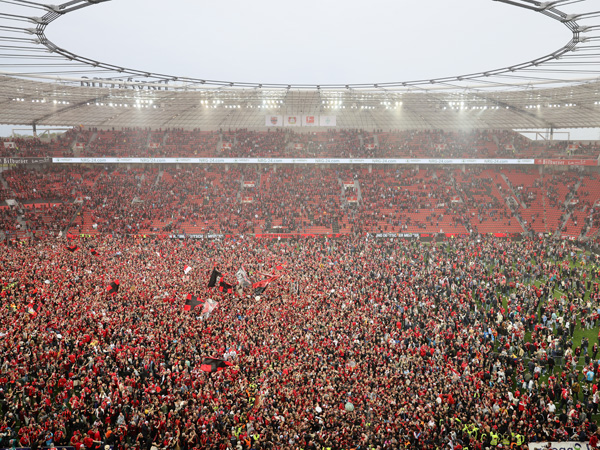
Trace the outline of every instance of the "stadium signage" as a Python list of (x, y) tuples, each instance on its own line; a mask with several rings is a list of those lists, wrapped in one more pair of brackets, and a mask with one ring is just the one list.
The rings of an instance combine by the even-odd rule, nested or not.
[(132, 78), (124, 79), (119, 79), (109, 78), (105, 79), (94, 77), (91, 79), (83, 75), (81, 83), (81, 87), (92, 87), (103, 88), (118, 89), (141, 90), (169, 90), (169, 80), (158, 80), (151, 84), (137, 81)]
[[(599, 161), (582, 159), (576, 160), (548, 159), (352, 159), (330, 158), (114, 158), (108, 157), (106, 158), (52, 158), (52, 162), (56, 164), (287, 164), (294, 165), (307, 164), (311, 165), (322, 164), (338, 164), (361, 165), (365, 164), (382, 165), (386, 164), (391, 165), (397, 164), (408, 165), (545, 165), (568, 166), (597, 166)], [(49, 158), (5, 158), (3, 160), (20, 161), (24, 162), (6, 162), (3, 164), (28, 164), (44, 162), (49, 162)]]
[(574, 160), (572, 159), (568, 160), (564, 159), (536, 159), (535, 162), (536, 165), (546, 165), (569, 166), (598, 166), (598, 160), (588, 159), (578, 159)]
[(222, 239), (226, 236), (222, 234), (182, 234), (178, 235), (170, 235), (169, 238), (174, 239), (186, 239), (184, 238), (193, 239)]
[(417, 233), (379, 233), (374, 236), (377, 238), (419, 238), (421, 234)]
[(550, 443), (546, 442), (540, 443), (532, 443), (528, 444), (529, 450), (549, 450), (592, 450), (592, 447), (586, 442), (578, 442), (570, 441), (568, 442), (554, 442)]
[(377, 165), (386, 164), (440, 165), (453, 165), (474, 164), (497, 165), (531, 165), (536, 164), (536, 160), (532, 159), (352, 159), (330, 158), (120, 158), (109, 157), (105, 158), (52, 158), (53, 163), (58, 164), (292, 164), (348, 164), (352, 165), (365, 164), (373, 164)]
[(322, 234), (300, 233), (265, 233), (261, 234), (255, 234), (254, 237), (260, 239), (287, 239), (310, 238), (339, 238), (342, 234)]
[(15, 157), (2, 157), (0, 160), (3, 165), (22, 165), (37, 164), (41, 164), (53, 162), (51, 157), (41, 157), (36, 158), (32, 157), (25, 157), (21, 158)]

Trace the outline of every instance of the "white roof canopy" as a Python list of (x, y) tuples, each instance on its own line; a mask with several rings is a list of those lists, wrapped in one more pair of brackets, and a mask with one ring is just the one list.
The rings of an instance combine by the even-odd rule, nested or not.
[(264, 128), (266, 115), (336, 115), (337, 127), (371, 129), (488, 129), (600, 127), (600, 45), (600, 12), (594, 10), (595, 0), (541, 2), (533, 0), (498, 0), (523, 10), (534, 11), (562, 23), (573, 35), (560, 49), (532, 60), (489, 71), (435, 79), (366, 84), (317, 85), (267, 84), (211, 80), (153, 73), (94, 60), (57, 46), (46, 35), (47, 26), (61, 26), (60, 16), (109, 0), (71, 0), (58, 6), (22, 0), (0, 0), (0, 123), (19, 125), (31, 124), (51, 126), (130, 127), (207, 129), (232, 128)]

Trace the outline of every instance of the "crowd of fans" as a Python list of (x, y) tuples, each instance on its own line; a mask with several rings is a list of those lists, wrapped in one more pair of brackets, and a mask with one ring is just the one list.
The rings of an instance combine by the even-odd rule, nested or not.
[(62, 231), (68, 228), (74, 218), (76, 212), (78, 211), (79, 205), (74, 203), (62, 204), (56, 204), (44, 205), (39, 207), (25, 208), (23, 212), (23, 220), (26, 222), (28, 230), (34, 233), (41, 232), (45, 234), (52, 234), (57, 235)]
[(77, 139), (79, 133), (85, 132), (78, 128), (74, 128), (50, 138), (32, 137), (14, 137), (0, 138), (0, 157), (48, 157), (52, 156), (59, 157), (71, 157), (73, 154), (71, 147), (75, 139)]
[(81, 172), (87, 171), (81, 168), (59, 167), (51, 166), (42, 170), (36, 169), (17, 168), (6, 170), (2, 172), (2, 178), (6, 181), (8, 188), (12, 193), (12, 198), (23, 201), (30, 200), (51, 200), (68, 199), (74, 197), (74, 188), (80, 184), (81, 180)]
[[(594, 237), (600, 231), (600, 214), (597, 203), (600, 192), (600, 177), (593, 172), (568, 171), (539, 173), (537, 169), (471, 168), (466, 170), (405, 167), (367, 168), (362, 167), (266, 166), (244, 165), (226, 166), (143, 167), (105, 166), (52, 166), (46, 168), (6, 170), (0, 174), (2, 200), (12, 199), (18, 202), (22, 222), (31, 231), (58, 231), (70, 224), (70, 231), (77, 234), (166, 234), (257, 234), (278, 232), (304, 234), (391, 233), (421, 233), (462, 234), (499, 232), (508, 233), (560, 233), (573, 237)], [(4, 201), (0, 206), (9, 207)]]
[(256, 131), (245, 129), (208, 131), (176, 129), (154, 130), (142, 128), (111, 129), (75, 128), (53, 139), (27, 138), (0, 138), (0, 156), (42, 157), (55, 156), (102, 157), (228, 157), (247, 158), (251, 157), (344, 158), (572, 158), (597, 159), (600, 153), (597, 142), (549, 141), (532, 140), (516, 132), (504, 130), (443, 131), (439, 130), (407, 131), (394, 131), (347, 129), (312, 132), (298, 132), (294, 130), (280, 129), (269, 131)]
[[(516, 242), (483, 237), (427, 244), (419, 241), (379, 240), (365, 234), (330, 240), (265, 241), (244, 237), (213, 241), (97, 237), (85, 240), (43, 239), (15, 246), (1, 246), (0, 371), (0, 447), (39, 447), (71, 445), (79, 449), (201, 449), (442, 449), (526, 448), (529, 442), (581, 441), (596, 445), (599, 435), (595, 419), (600, 401), (597, 327), (600, 312), (597, 260), (569, 243), (534, 238)], [(212, 269), (217, 267), (226, 282), (236, 285), (236, 272), (243, 266), (252, 282), (274, 278), (259, 295), (250, 286), (227, 294), (206, 286)], [(211, 315), (183, 309), (189, 294), (219, 302)], [(206, 372), (201, 363), (209, 356), (231, 363), (218, 372)], [(111, 296), (106, 287), (119, 279), (119, 292)]]

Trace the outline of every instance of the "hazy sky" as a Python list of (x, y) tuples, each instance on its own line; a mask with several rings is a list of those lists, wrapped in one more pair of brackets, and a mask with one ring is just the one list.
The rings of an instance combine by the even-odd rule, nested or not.
[(447, 76), (489, 70), (519, 63), (547, 54), (564, 45), (572, 35), (566, 27), (540, 14), (491, 0), (371, 0), (367, 2), (354, 0), (304, 0), (300, 1), (264, 0), (193, 1), (189, 0), (112, 0), (69, 14), (47, 27), (47, 35), (58, 46), (101, 61), (155, 72), (229, 81), (324, 84), (329, 83), (375, 83)]

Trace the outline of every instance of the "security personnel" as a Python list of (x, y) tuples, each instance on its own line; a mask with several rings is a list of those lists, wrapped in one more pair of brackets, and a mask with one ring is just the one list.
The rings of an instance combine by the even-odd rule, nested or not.
[(497, 446), (499, 442), (499, 435), (495, 433), (492, 431), (490, 431), (491, 440), (490, 444), (493, 446)]
[(518, 447), (522, 446), (524, 444), (525, 438), (523, 435), (518, 434), (514, 437), (516, 437), (516, 443)]
[(465, 434), (465, 433), (470, 435), (470, 426), (469, 424), (465, 424), (462, 429), (463, 434)]
[(238, 425), (235, 432), (234, 431), (234, 436), (239, 439), (239, 437), (243, 430), (243, 425)]
[(487, 433), (483, 432), (479, 438), (479, 440), (485, 447), (486, 445), (486, 443), (489, 444), (489, 442), (487, 442), (488, 438), (489, 437)]
[(477, 440), (478, 438), (479, 428), (477, 428), (475, 424), (472, 424), (471, 427), (471, 431), (469, 432), (469, 436)]

